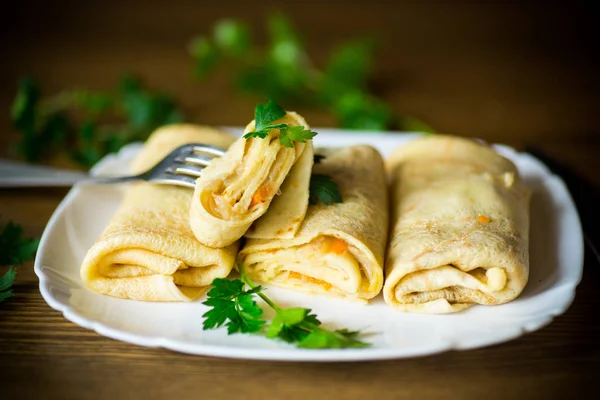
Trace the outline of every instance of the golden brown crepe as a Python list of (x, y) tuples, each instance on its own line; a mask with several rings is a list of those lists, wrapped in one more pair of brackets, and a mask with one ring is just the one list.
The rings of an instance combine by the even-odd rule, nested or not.
[[(81, 276), (87, 287), (100, 293), (116, 297), (150, 301), (188, 301), (199, 297), (215, 278), (223, 278), (229, 274), (234, 264), (238, 243), (219, 249), (209, 248), (196, 241), (189, 224), (189, 209), (193, 191), (188, 188), (150, 184), (145, 182), (134, 184), (126, 190), (125, 199), (101, 236), (88, 252), (81, 267)], [(209, 127), (180, 124), (163, 127), (152, 134), (131, 166), (132, 173), (141, 172), (151, 167), (178, 146), (189, 143), (204, 143), (226, 148), (236, 139), (226, 133)]]
[[(254, 238), (277, 237), (292, 237), (297, 231), (304, 217), (308, 204), (308, 188), (313, 160), (313, 146), (311, 140), (305, 143), (293, 142), (294, 148), (287, 148), (279, 142), (279, 129), (274, 129), (263, 139), (259, 138), (239, 139), (232, 145), (224, 156), (211, 162), (197, 181), (190, 211), (190, 220), (193, 231), (198, 241), (208, 246), (215, 247), (227, 246), (242, 237), (259, 217), (264, 216), (247, 235)], [(308, 126), (302, 117), (293, 112), (289, 112), (282, 118), (272, 124), (284, 123), (292, 126)], [(254, 131), (254, 120), (247, 127), (244, 133)], [(274, 200), (277, 193), (281, 194), (278, 199)]]
[(383, 261), (388, 230), (388, 211), (386, 182), (383, 161), (378, 151), (368, 146), (353, 146), (348, 148), (323, 150), (326, 158), (314, 166), (313, 174), (329, 175), (339, 187), (344, 202), (329, 205), (319, 204), (309, 206), (306, 216), (297, 234), (291, 239), (249, 239), (237, 258), (250, 279), (304, 292), (328, 294), (352, 299), (365, 300), (372, 298), (380, 292), (383, 282)]
[(488, 305), (501, 304), (513, 300), (521, 293), (527, 282), (529, 267), (528, 253), (529, 207), (530, 192), (523, 183), (514, 164), (498, 154), (490, 147), (467, 139), (441, 135), (434, 135), (420, 138), (397, 149), (388, 159), (387, 165), (391, 180), (392, 231), (387, 255), (384, 297), (387, 303), (402, 311), (428, 313), (449, 313), (462, 310), (476, 303)]

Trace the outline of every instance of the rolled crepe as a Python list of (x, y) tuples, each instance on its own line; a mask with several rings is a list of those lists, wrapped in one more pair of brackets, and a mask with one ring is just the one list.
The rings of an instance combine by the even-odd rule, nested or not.
[(383, 161), (377, 150), (368, 146), (354, 146), (349, 148), (324, 150), (325, 159), (314, 166), (314, 173), (328, 175), (338, 184), (343, 202), (329, 205), (319, 204), (309, 206), (305, 219), (295, 237), (291, 239), (249, 239), (237, 258), (242, 265), (247, 275), (253, 280), (303, 292), (327, 294), (353, 299), (366, 300), (374, 297), (381, 291), (383, 280), (383, 262), (388, 229), (388, 207), (386, 182)]
[[(88, 252), (81, 267), (81, 276), (88, 288), (100, 293), (116, 297), (150, 301), (188, 301), (199, 297), (215, 278), (225, 278), (232, 270), (238, 246), (237, 242), (223, 249), (209, 248), (197, 242), (189, 225), (189, 209), (193, 191), (187, 188), (144, 183), (137, 183), (126, 189), (125, 199), (101, 236)], [(208, 127), (188, 125), (170, 125), (157, 130), (148, 140), (131, 166), (132, 173), (141, 172), (151, 167), (178, 146), (189, 143), (204, 143), (226, 148), (236, 139), (226, 133)]]
[[(255, 221), (264, 215), (248, 234), (252, 238), (293, 237), (305, 216), (308, 205), (308, 189), (313, 159), (313, 149), (312, 140), (305, 143), (294, 142), (294, 148), (288, 148), (279, 143), (280, 130), (274, 128), (265, 139), (257, 138), (239, 139), (232, 145), (224, 156), (212, 162), (197, 181), (190, 211), (190, 220), (193, 232), (199, 242), (212, 247), (222, 247), (231, 244), (244, 235)], [(293, 112), (288, 112), (282, 119), (272, 122), (276, 124), (283, 123), (293, 126), (308, 126), (302, 117)], [(253, 120), (243, 133), (253, 132), (255, 125)], [(278, 199), (273, 201), (277, 193), (281, 193)], [(268, 215), (265, 214), (270, 207)]]
[(388, 158), (387, 165), (391, 179), (392, 203), (392, 231), (387, 255), (384, 297), (387, 303), (402, 311), (428, 313), (449, 313), (462, 310), (474, 304), (495, 305), (513, 300), (521, 293), (528, 280), (529, 262), (528, 244), (530, 192), (523, 183), (514, 164), (497, 153), (492, 148), (467, 139), (440, 135), (422, 137), (399, 148)]

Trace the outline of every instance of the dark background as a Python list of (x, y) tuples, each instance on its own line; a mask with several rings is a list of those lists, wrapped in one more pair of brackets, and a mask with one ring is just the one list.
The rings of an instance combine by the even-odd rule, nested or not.
[[(280, 10), (290, 17), (302, 33), (310, 53), (317, 63), (322, 62), (335, 44), (350, 38), (373, 34), (379, 38), (381, 45), (373, 78), (374, 91), (390, 103), (397, 112), (420, 117), (440, 131), (520, 144), (525, 141), (551, 145), (568, 137), (584, 145), (597, 144), (597, 123), (600, 83), (595, 55), (597, 8), (580, 2), (416, 1), (291, 1), (287, 2), (221, 1), (39, 1), (23, 0), (2, 6), (1, 44), (4, 55), (0, 64), (0, 109), (7, 110), (14, 94), (18, 77), (26, 72), (38, 78), (48, 94), (74, 85), (94, 89), (110, 89), (125, 71), (133, 71), (142, 75), (151, 86), (171, 92), (184, 106), (195, 121), (213, 124), (243, 125), (249, 121), (256, 98), (236, 95), (225, 71), (206, 82), (197, 82), (192, 75), (192, 61), (185, 48), (191, 36), (206, 33), (217, 19), (224, 17), (242, 17), (263, 32), (267, 11)], [(335, 122), (325, 113), (304, 111), (312, 126), (330, 126)], [(11, 131), (5, 112), (0, 129), (5, 132)]]

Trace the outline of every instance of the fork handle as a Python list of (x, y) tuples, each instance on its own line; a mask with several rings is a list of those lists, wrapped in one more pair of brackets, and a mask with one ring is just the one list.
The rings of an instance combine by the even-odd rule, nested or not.
[(139, 180), (141, 176), (133, 176), (113, 178), (114, 177), (93, 177), (86, 173), (67, 170), (49, 167), (33, 165), (4, 160), (0, 160), (0, 188), (37, 187), (58, 187), (71, 186), (77, 183), (82, 184), (90, 184), (115, 183)]
[(0, 160), (0, 187), (4, 188), (13, 187), (69, 186), (70, 186), (88, 177), (87, 173), (70, 171), (54, 168), (42, 166), (38, 166), (10, 161), (4, 160)]

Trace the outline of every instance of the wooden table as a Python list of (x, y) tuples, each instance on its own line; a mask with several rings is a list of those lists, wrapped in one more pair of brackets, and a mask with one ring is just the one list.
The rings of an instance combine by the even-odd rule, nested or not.
[[(573, 398), (597, 387), (600, 371), (599, 267), (587, 256), (583, 279), (571, 308), (545, 328), (508, 343), (481, 349), (396, 361), (338, 364), (254, 362), (191, 356), (117, 342), (70, 323), (42, 301), (30, 262), (20, 268), (13, 299), (0, 305), (0, 398), (10, 399), (198, 398), (401, 398), (507, 398), (552, 399)], [(315, 61), (324, 60), (332, 43), (370, 31), (383, 39), (374, 85), (397, 112), (420, 116), (441, 131), (480, 137), (517, 146), (534, 143), (600, 187), (600, 163), (597, 119), (600, 101), (599, 64), (592, 62), (594, 23), (592, 9), (566, 2), (516, 4), (460, 2), (352, 2), (343, 5), (338, 2), (278, 5), (301, 27)], [(124, 70), (140, 71), (151, 85), (171, 91), (185, 106), (194, 121), (212, 124), (243, 125), (249, 120), (256, 99), (236, 96), (223, 75), (206, 83), (195, 83), (188, 73), (191, 65), (184, 48), (191, 35), (205, 32), (216, 18), (235, 15), (261, 26), (266, 6), (252, 2), (219, 1), (204, 5), (194, 1), (84, 2), (41, 2), (22, 0), (4, 11), (0, 38), (3, 54), (0, 64), (0, 108), (7, 116), (17, 77), (26, 71), (38, 77), (48, 92), (75, 85), (95, 89), (110, 88)], [(0, 217), (3, 222), (10, 218), (23, 225), (27, 234), (38, 237), (57, 204), (67, 191), (62, 189), (0, 190)], [(313, 126), (329, 126), (334, 122), (324, 113), (300, 109)], [(1, 119), (3, 155), (10, 155), (8, 145), (16, 140), (6, 117)]]

